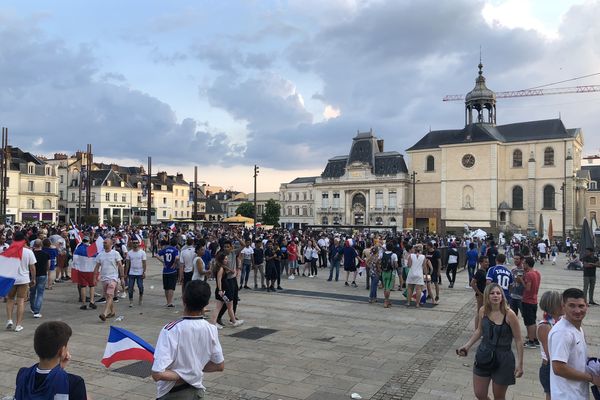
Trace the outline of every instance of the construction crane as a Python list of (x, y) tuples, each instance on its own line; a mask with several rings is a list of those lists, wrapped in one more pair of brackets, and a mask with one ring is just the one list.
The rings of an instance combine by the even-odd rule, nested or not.
[[(511, 91), (495, 92), (496, 98), (510, 98), (519, 97), (542, 96), (563, 94), (576, 93), (583, 93), (600, 92), (600, 85), (585, 85), (583, 86), (553, 88), (546, 88), (548, 89), (539, 88)], [(443, 101), (462, 101), (465, 99), (465, 95), (446, 95), (443, 99)]]

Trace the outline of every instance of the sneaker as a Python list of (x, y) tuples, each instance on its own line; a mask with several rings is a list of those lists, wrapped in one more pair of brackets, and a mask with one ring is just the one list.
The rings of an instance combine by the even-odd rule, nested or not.
[(169, 308), (174, 308), (175, 307), (174, 304), (170, 303), (172, 304), (167, 304), (166, 307)]
[(23, 326), (19, 325), (17, 325), (14, 329), (15, 332), (19, 332), (23, 330), (24, 329)]
[(127, 294), (124, 292), (120, 295), (119, 296), (119, 297), (124, 299), (127, 298)]
[(130, 301), (129, 306), (129, 308), (133, 308), (133, 301)]
[(115, 296), (113, 299), (114, 304), (115, 303), (119, 303), (119, 296)]
[(528, 348), (535, 349), (536, 347), (534, 342), (528, 341), (524, 343), (524, 348)]
[(356, 282), (353, 281), (351, 285), (352, 287), (356, 288), (357, 286)]
[(62, 280), (60, 279), (56, 279), (55, 278), (54, 283), (62, 283)]
[(13, 327), (13, 321), (11, 320), (7, 320), (6, 327), (7, 330), (11, 330)]
[(312, 275), (308, 275), (309, 278), (313, 278), (315, 277), (311, 274)]
[(541, 344), (538, 339), (534, 339), (533, 343), (535, 344), (536, 348), (539, 348)]
[(289, 277), (288, 275), (288, 280), (294, 280), (295, 279), (294, 275), (290, 275)]
[(590, 303), (589, 301), (589, 305), (597, 305), (599, 304), (593, 301), (591, 301)]
[(101, 297), (100, 299), (96, 300), (96, 302), (94, 303), (101, 304), (105, 304), (106, 302), (106, 301), (105, 297)]
[(97, 305), (96, 307), (95, 303), (89, 303), (89, 308), (91, 309), (95, 309), (93, 310), (97, 309)]
[(283, 289), (280, 285), (279, 287), (278, 285), (277, 290), (283, 290)]
[(32, 316), (35, 318), (42, 318), (42, 314), (41, 313), (37, 313)]
[(244, 320), (239, 319), (237, 320), (236, 321), (236, 322), (231, 324), (232, 327), (238, 327), (244, 324)]
[(465, 289), (471, 289), (473, 288), (469, 285), (467, 285), (466, 284)]
[(83, 306), (80, 306), (80, 310), (87, 310), (88, 308), (89, 307), (85, 304), (81, 305)]
[(345, 286), (349, 286), (349, 284), (346, 280), (345, 285)]
[(224, 326), (217, 322), (216, 324), (215, 322), (215, 326), (216, 326), (218, 330), (220, 330), (224, 328)]
[(330, 282), (333, 280), (330, 278), (326, 280), (329, 282)]
[(242, 286), (245, 288), (243, 289), (249, 289), (251, 288), (247, 285)]

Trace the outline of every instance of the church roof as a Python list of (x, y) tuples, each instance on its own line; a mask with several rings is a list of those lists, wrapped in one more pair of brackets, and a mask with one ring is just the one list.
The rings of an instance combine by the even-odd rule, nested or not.
[[(447, 130), (436, 130), (428, 133), (407, 151), (438, 148), (443, 145), (497, 141), (504, 143), (571, 138), (576, 136), (579, 132), (579, 128), (573, 129), (566, 129), (561, 119), (547, 119), (549, 120), (531, 121), (502, 125), (480, 124), (470, 124), (461, 129)], [(470, 140), (466, 139), (470, 136)]]
[[(338, 178), (344, 175), (348, 166), (352, 164), (356, 164), (370, 166), (374, 175), (395, 175), (399, 173), (409, 173), (403, 155), (395, 151), (384, 151), (384, 147), (383, 140), (379, 139), (374, 135), (372, 130), (366, 132), (357, 132), (357, 134), (353, 139), (351, 149), (349, 154), (344, 156), (337, 156), (329, 159), (321, 177), (326, 178)], [(293, 183), (299, 183), (294, 181)]]

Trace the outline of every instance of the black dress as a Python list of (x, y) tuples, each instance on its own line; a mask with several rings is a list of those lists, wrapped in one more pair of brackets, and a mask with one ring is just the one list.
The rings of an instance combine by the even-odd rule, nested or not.
[(513, 336), (511, 328), (506, 321), (506, 314), (501, 325), (497, 325), (485, 315), (482, 320), (482, 339), (477, 351), (481, 348), (493, 347), (497, 341), (496, 350), (496, 367), (490, 370), (478, 368), (475, 364), (473, 368), (473, 373), (478, 376), (485, 377), (491, 377), (493, 382), (500, 385), (512, 385), (516, 382), (514, 373), (515, 371), (515, 360), (511, 345), (513, 340)]

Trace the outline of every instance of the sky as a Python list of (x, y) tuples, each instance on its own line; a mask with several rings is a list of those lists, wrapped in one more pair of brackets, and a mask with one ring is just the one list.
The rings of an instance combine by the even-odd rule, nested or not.
[[(259, 165), (258, 191), (277, 191), (280, 184), (301, 176), (320, 175), (330, 157), (347, 154), (356, 132), (372, 130), (385, 141), (385, 149), (403, 152), (431, 129), (452, 129), (464, 126), (464, 103), (441, 101), (445, 94), (464, 94), (473, 88), (481, 53), (488, 88), (497, 91), (524, 89), (596, 74), (550, 87), (600, 84), (600, 1), (474, 0), (302, 0), (194, 1), (172, 0), (35, 1), (5, 0), (0, 5), (0, 125), (8, 127), (11, 143), (35, 154), (72, 153), (91, 142), (96, 159), (130, 165), (143, 165), (151, 155), (154, 171), (183, 172), (187, 179), (193, 179), (193, 166), (199, 166), (199, 180), (212, 185), (248, 192), (252, 190), (253, 165)], [(497, 100), (497, 124), (561, 117), (567, 128), (583, 128), (586, 154), (600, 153), (600, 93), (590, 93)]]

